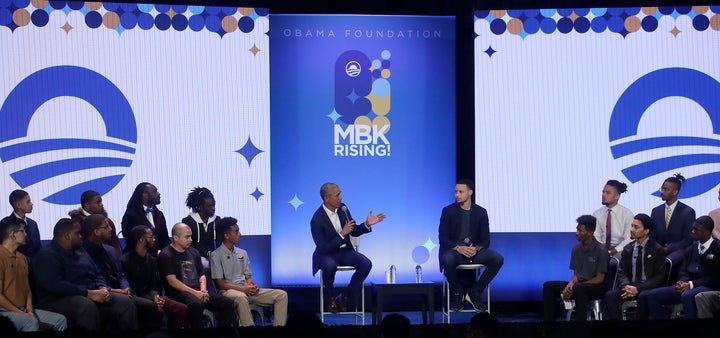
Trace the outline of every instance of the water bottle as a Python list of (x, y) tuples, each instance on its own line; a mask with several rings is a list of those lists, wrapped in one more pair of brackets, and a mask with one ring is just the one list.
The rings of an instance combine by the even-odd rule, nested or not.
[(391, 284), (395, 284), (396, 282), (396, 269), (394, 265), (391, 265), (390, 270), (390, 282)]
[(418, 264), (415, 269), (416, 275), (416, 283), (422, 283), (422, 267)]

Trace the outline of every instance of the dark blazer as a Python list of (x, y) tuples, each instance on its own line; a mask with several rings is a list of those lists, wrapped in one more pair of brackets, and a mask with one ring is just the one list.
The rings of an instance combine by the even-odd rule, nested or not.
[(685, 253), (679, 274), (678, 279), (685, 282), (692, 281), (694, 287), (701, 286), (706, 286), (716, 290), (720, 290), (720, 244), (717, 240), (713, 240), (711, 245), (705, 251), (701, 256), (697, 248), (697, 242), (691, 243), (691, 245), (685, 249)]
[(662, 246), (667, 246), (670, 252), (684, 249), (692, 243), (691, 232), (696, 216), (694, 209), (679, 201), (678, 201), (670, 220), (668, 228), (665, 227), (665, 212), (666, 204), (664, 203), (654, 208), (651, 213), (651, 217), (655, 223), (655, 227), (649, 237), (654, 239)]
[[(129, 235), (132, 228), (138, 225), (144, 225), (150, 227), (156, 237), (156, 244), (155, 249), (160, 250), (171, 243), (164, 215), (156, 206), (153, 215), (155, 226), (152, 225), (145, 216), (145, 212), (140, 205), (140, 208), (127, 208), (121, 222), (122, 231), (125, 237)], [(126, 245), (124, 252), (134, 250), (134, 248), (130, 248)], [(151, 254), (155, 256), (158, 254), (151, 250)]]
[[(453, 203), (443, 208), (441, 215), (439, 229), (438, 228), (440, 246), (439, 251), (440, 258), (446, 250), (451, 250), (457, 245), (462, 227), (462, 221), (461, 208), (459, 204)], [(490, 245), (490, 236), (488, 215), (486, 209), (476, 204), (472, 204), (470, 211), (470, 243), (476, 246), (481, 246), (487, 249)], [(445, 270), (442, 265), (440, 270)]]
[(26, 244), (18, 248), (17, 251), (21, 253), (26, 256), (29, 260), (40, 250), (42, 245), (38, 226), (36, 222), (30, 218), (26, 216), (25, 221), (18, 218), (13, 212), (10, 216), (14, 217), (22, 222), (25, 226), (25, 231), (27, 235), (26, 240)]
[(643, 247), (644, 265), (644, 270), (646, 277), (646, 282), (633, 283), (632, 280), (634, 275), (634, 271), (632, 267), (633, 261), (633, 253), (635, 241), (632, 242), (625, 246), (621, 254), (620, 263), (618, 270), (618, 287), (621, 288), (627, 285), (634, 285), (640, 291), (656, 288), (665, 285), (666, 281), (665, 258), (666, 257), (663, 249), (658, 243), (651, 238), (648, 239)]
[[(315, 275), (320, 268), (320, 262), (318, 258), (321, 256), (326, 256), (336, 254), (343, 250), (354, 250), (349, 236), (357, 237), (361, 235), (372, 231), (372, 229), (363, 224), (356, 224), (354, 230), (349, 235), (342, 238), (335, 229), (330, 219), (321, 204), (314, 214), (311, 220), (311, 232), (316, 248), (313, 254), (313, 275)], [(341, 208), (346, 205), (343, 202), (337, 211), (341, 226), (342, 226), (349, 220)], [(349, 219), (353, 219), (348, 208), (347, 215)], [(343, 248), (339, 248), (343, 244), (347, 245)]]

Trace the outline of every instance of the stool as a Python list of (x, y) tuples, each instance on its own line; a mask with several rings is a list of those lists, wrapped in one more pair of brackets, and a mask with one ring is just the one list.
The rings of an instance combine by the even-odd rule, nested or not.
[(628, 300), (630, 301), (626, 301), (622, 302), (621, 307), (621, 316), (622, 320), (628, 320), (627, 311), (631, 309), (637, 309), (638, 304), (636, 300)]
[[(333, 314), (350, 315), (355, 315), (355, 324), (358, 325), (358, 319), (360, 319), (361, 325), (365, 325), (365, 304), (364, 285), (362, 286), (361, 291), (361, 301), (360, 308), (354, 311), (341, 312), (335, 313), (325, 311), (324, 306), (325, 299), (324, 294), (324, 283), (322, 279), (322, 270), (318, 270), (318, 274), (320, 277), (320, 314), (321, 320), (324, 324), (324, 319), (325, 315)], [(337, 272), (344, 271), (355, 271), (355, 266), (337, 266)]]
[[(445, 318), (447, 318), (447, 323), (450, 323), (450, 313), (453, 311), (450, 307), (450, 288), (447, 279), (443, 273), (443, 284), (442, 288), (444, 301), (443, 300), (442, 318), (442, 322), (445, 323)], [(457, 270), (475, 270), (475, 280), (476, 282), (479, 275), (479, 270), (487, 267), (482, 264), (461, 264), (456, 267)], [(490, 285), (486, 286), (487, 298), (487, 310), (490, 314)], [(475, 312), (475, 310), (464, 310), (464, 309), (458, 312)]]
[(249, 304), (250, 309), (252, 314), (252, 312), (254, 312), (258, 313), (261, 325), (264, 326), (266, 325), (265, 314), (264, 316), (265, 308), (265, 307), (255, 304)]
[[(593, 318), (598, 321), (603, 319), (602, 311), (603, 307), (602, 300), (598, 299), (590, 300), (590, 306), (586, 315), (587, 320), (592, 320)], [(567, 310), (566, 317), (566, 321), (570, 321), (572, 314), (575, 310), (574, 306), (573, 309)], [(580, 315), (579, 313), (575, 316)]]

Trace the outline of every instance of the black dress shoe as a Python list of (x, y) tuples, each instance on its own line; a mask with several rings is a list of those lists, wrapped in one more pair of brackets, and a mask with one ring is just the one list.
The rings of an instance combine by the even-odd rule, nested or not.
[(329, 295), (326, 299), (325, 304), (325, 310), (326, 312), (337, 313), (339, 312), (337, 304), (334, 297), (330, 296)]
[(348, 299), (347, 295), (343, 294), (339, 294), (337, 297), (337, 306), (340, 312), (347, 312), (348, 300)]

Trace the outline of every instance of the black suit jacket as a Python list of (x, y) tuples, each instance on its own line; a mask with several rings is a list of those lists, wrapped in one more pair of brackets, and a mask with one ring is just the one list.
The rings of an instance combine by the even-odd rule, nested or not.
[(644, 270), (646, 277), (646, 282), (641, 282), (633, 283), (634, 271), (632, 267), (634, 246), (636, 241), (634, 241), (625, 246), (621, 254), (620, 263), (618, 270), (618, 287), (622, 288), (627, 285), (632, 285), (637, 287), (638, 291), (646, 290), (662, 286), (666, 283), (665, 264), (665, 254), (663, 248), (655, 241), (650, 237), (643, 246), (644, 266)]
[(697, 242), (692, 243), (689, 247), (685, 249), (685, 253), (679, 274), (678, 280), (687, 282), (692, 281), (694, 287), (701, 286), (707, 286), (715, 290), (720, 290), (720, 244), (717, 240), (713, 240), (711, 245), (705, 251), (701, 256), (698, 251)]
[[(132, 228), (138, 225), (144, 225), (150, 227), (156, 237), (156, 244), (155, 249), (160, 250), (171, 243), (164, 215), (156, 206), (153, 214), (153, 218), (155, 225), (153, 226), (146, 217), (146, 213), (142, 207), (138, 208), (127, 208), (121, 222), (121, 226), (124, 237), (128, 236)], [(135, 248), (130, 248), (126, 245), (124, 252), (132, 251)], [(155, 256), (158, 254), (151, 250), (151, 254)]]
[(691, 244), (693, 241), (691, 237), (691, 230), (696, 218), (694, 209), (679, 201), (678, 201), (667, 228), (665, 226), (665, 216), (666, 204), (664, 203), (654, 208), (651, 213), (651, 217), (655, 223), (655, 227), (649, 237), (654, 239), (662, 246), (667, 246), (670, 252), (682, 250)]
[[(453, 203), (443, 208), (438, 232), (440, 245), (439, 252), (440, 258), (446, 250), (451, 250), (457, 245), (462, 227), (462, 210), (459, 204)], [(470, 210), (470, 235), (469, 240), (472, 245), (479, 246), (486, 248), (490, 247), (490, 236), (488, 215), (486, 209), (473, 203)], [(442, 265), (440, 270), (445, 270)]]
[[(311, 229), (312, 235), (316, 248), (313, 254), (313, 275), (315, 275), (320, 268), (320, 262), (317, 257), (337, 254), (342, 250), (354, 250), (349, 235), (357, 237), (361, 235), (373, 231), (363, 223), (361, 224), (356, 224), (354, 230), (343, 239), (335, 229), (330, 219), (321, 204), (314, 214), (311, 220)], [(343, 203), (337, 211), (340, 221), (342, 227), (349, 219), (353, 219), (349, 211), (347, 217), (341, 208), (346, 205)], [(340, 248), (341, 244), (345, 244), (345, 248)]]
[(25, 226), (25, 231), (27, 235), (26, 240), (26, 244), (18, 248), (17, 251), (21, 253), (26, 256), (29, 260), (40, 250), (42, 245), (38, 226), (36, 222), (30, 218), (26, 216), (25, 221), (16, 217), (14, 212), (9, 216), (11, 216), (21, 221)]

